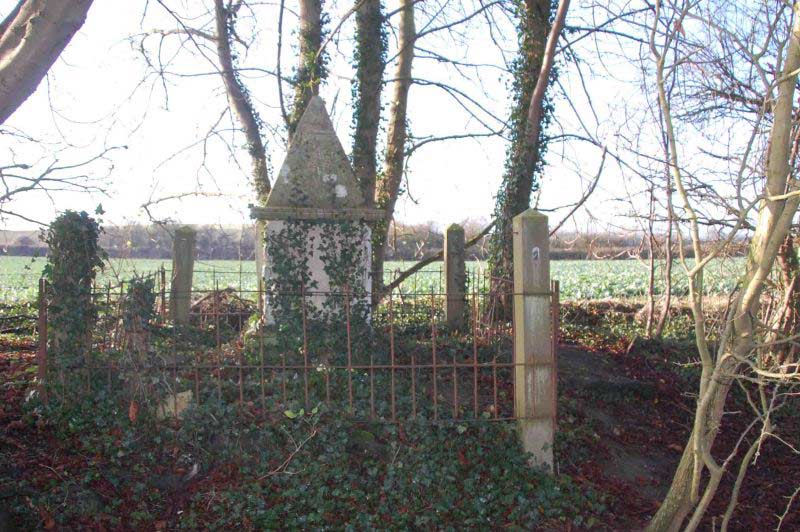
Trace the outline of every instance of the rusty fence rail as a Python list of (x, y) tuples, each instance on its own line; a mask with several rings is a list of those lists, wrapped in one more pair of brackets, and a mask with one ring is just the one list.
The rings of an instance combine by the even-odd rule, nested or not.
[[(192, 291), (189, 325), (173, 327), (166, 311), (168, 277), (163, 269), (154, 274), (156, 303), (150, 322), (133, 324), (125, 319), (126, 283), (108, 284), (93, 291), (99, 313), (90, 351), (68, 362), (48, 345), (48, 288), (43, 278), (39, 284), (39, 378), (41, 394), (63, 401), (84, 400), (103, 390), (123, 401), (135, 401), (158, 418), (181, 417), (184, 406), (214, 401), (237, 404), (244, 409), (269, 416), (325, 404), (356, 419), (387, 421), (417, 418), (432, 420), (518, 420), (514, 407), (514, 372), (513, 323), (498, 319), (497, 301), (512, 299), (513, 292), (478, 291), (476, 283), (467, 295), (466, 318), (462, 329), (447, 329), (444, 318), (445, 294), (437, 290), (394, 292), (376, 304), (361, 295), (342, 292), (269, 293), (237, 287)], [(553, 282), (551, 291), (552, 349), (557, 350), (560, 306), (558, 282)], [(265, 320), (257, 305), (266, 298), (269, 305), (285, 307), (285, 316)], [(329, 304), (325, 309), (315, 303), (320, 296)], [(487, 280), (485, 286), (511, 286)]]

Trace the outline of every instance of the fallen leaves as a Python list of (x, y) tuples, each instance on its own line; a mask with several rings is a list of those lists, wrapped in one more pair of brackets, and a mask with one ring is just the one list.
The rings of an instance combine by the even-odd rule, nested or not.
[(137, 419), (139, 410), (138, 402), (134, 399), (135, 400), (131, 400), (130, 405), (128, 411), (128, 417), (131, 423), (135, 423)]
[(41, 506), (34, 506), (30, 499), (26, 498), (27, 504), (36, 510), (42, 523), (42, 528), (45, 530), (52, 530), (56, 528), (56, 523), (54, 519), (47, 509)]

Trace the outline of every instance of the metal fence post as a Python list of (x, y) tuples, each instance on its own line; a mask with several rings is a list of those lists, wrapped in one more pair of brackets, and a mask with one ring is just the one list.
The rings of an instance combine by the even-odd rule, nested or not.
[(159, 316), (159, 322), (164, 323), (166, 316), (166, 272), (164, 267), (162, 263), (159, 272), (160, 295)]
[(546, 216), (532, 208), (513, 218), (514, 298), (514, 397), (515, 415), (518, 419), (520, 437), (525, 451), (531, 453), (533, 463), (553, 471), (553, 456), (555, 397), (555, 377), (556, 371), (553, 347), (553, 323), (551, 311), (551, 299), (548, 220)]
[(40, 278), (39, 283), (38, 306), (38, 338), (37, 361), (37, 379), (38, 391), (44, 402), (47, 401), (48, 394), (46, 382), (47, 368), (47, 345), (48, 341), (47, 320), (47, 299), (46, 294), (47, 284), (45, 278)]

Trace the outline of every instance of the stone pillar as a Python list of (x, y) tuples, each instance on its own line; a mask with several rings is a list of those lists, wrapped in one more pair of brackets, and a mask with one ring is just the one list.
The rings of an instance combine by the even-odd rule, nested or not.
[(446, 283), (446, 298), (445, 315), (447, 326), (453, 329), (459, 329), (463, 326), (466, 303), (465, 297), (466, 283), (465, 258), (465, 231), (459, 224), (452, 224), (446, 229), (444, 241), (444, 271)]
[(548, 218), (532, 208), (513, 218), (514, 304), (514, 355), (515, 387), (514, 394), (515, 414), (518, 419), (520, 437), (525, 450), (533, 455), (533, 463), (553, 471), (553, 456), (556, 368), (552, 337), (552, 328), (550, 292), (549, 249)]
[[(348, 290), (353, 296), (363, 298), (364, 308), (371, 312), (371, 231), (368, 224), (384, 219), (385, 212), (367, 204), (349, 160), (338, 138), (323, 101), (319, 96), (313, 96), (302, 114), (275, 183), (264, 205), (251, 207), (251, 216), (266, 224), (265, 239), (267, 244), (263, 270), (267, 285), (294, 285), (308, 274), (310, 294), (302, 299), (321, 311), (327, 301), (335, 308), (342, 295), (335, 295)], [(354, 263), (349, 266), (355, 273), (342, 284), (342, 279), (332, 278), (325, 269), (330, 260), (345, 260)], [(280, 255), (293, 256), (298, 271), (285, 271), (285, 266), (274, 268), (282, 260)], [(303, 241), (302, 245), (294, 244), (290, 250), (281, 240), (288, 238), (288, 232)], [(267, 297), (264, 319), (267, 324), (273, 323), (272, 304)], [(302, 191), (302, 198), (298, 197), (297, 191)], [(294, 296), (299, 304), (301, 296)], [(293, 296), (284, 293), (284, 298)]]
[(187, 225), (176, 229), (173, 241), (173, 254), (170, 299), (170, 316), (175, 324), (188, 324), (191, 298), (193, 267), (196, 251), (196, 231)]

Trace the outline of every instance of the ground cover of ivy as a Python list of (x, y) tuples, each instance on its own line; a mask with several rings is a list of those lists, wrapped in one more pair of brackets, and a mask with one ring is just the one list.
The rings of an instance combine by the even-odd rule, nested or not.
[[(348, 420), (341, 405), (337, 411), (318, 408), (262, 411), (258, 401), (238, 407), (234, 388), (220, 396), (229, 402), (216, 401), (213, 396), (187, 411), (181, 422), (153, 420), (144, 409), (135, 419), (123, 395), (96, 394), (91, 400), (65, 408), (55, 404), (43, 405), (30, 395), (34, 364), (31, 357), (9, 362), (7, 380), (18, 384), (9, 390), (8, 404), (16, 403), (13, 421), (5, 426), (9, 441), (26, 443), (0, 447), (1, 459), (11, 467), (0, 468), (0, 494), (20, 528), (95, 527), (140, 529), (253, 528), (414, 528), (453, 529), (457, 527), (531, 529), (609, 528), (642, 522), (642, 518), (627, 516), (631, 491), (606, 491), (606, 479), (589, 476), (602, 452), (599, 431), (581, 412), (580, 404), (570, 394), (559, 398), (561, 417), (555, 452), (562, 472), (555, 478), (531, 467), (520, 448), (513, 424), (480, 419), (436, 424), (424, 419), (394, 423), (367, 423)], [(567, 307), (568, 334), (586, 336), (581, 322), (590, 322), (589, 317)], [(602, 325), (609, 336), (636, 329), (636, 322), (626, 318)], [(412, 336), (398, 338), (398, 345), (419, 343), (413, 321), (403, 324)], [(199, 348), (204, 341), (199, 335), (166, 335)]]
[(189, 411), (181, 423), (167, 425), (140, 417), (134, 423), (123, 406), (103, 397), (68, 410), (29, 405), (8, 436), (16, 441), (23, 433), (29, 438), (23, 449), (2, 447), (7, 466), (0, 468), (0, 495), (20, 528), (96, 527), (140, 529), (255, 528), (404, 528), (509, 527), (517, 529), (591, 527), (604, 511), (603, 497), (590, 489), (581, 488), (566, 476), (554, 478), (529, 466), (510, 425), (488, 422), (436, 425), (423, 421), (391, 424), (356, 423), (323, 408), (283, 413), (282, 419), (263, 419), (254, 409), (242, 413), (237, 405), (211, 404)]
[[(558, 476), (551, 477), (531, 468), (520, 451), (512, 425), (485, 421), (412, 422), (373, 424), (349, 420), (339, 411), (312, 408), (262, 412), (257, 402), (243, 406), (210, 400), (187, 412), (182, 422), (156, 422), (143, 411), (132, 421), (129, 405), (105, 395), (69, 409), (41, 405), (31, 393), (36, 372), (34, 337), (0, 335), (0, 531), (12, 525), (20, 529), (326, 529), (438, 529), (641, 530), (668, 486), (690, 426), (697, 375), (689, 323), (678, 309), (663, 340), (642, 340), (643, 328), (635, 306), (599, 302), (564, 306), (562, 357), (575, 350), (610, 364), (607, 371), (637, 385), (614, 388), (576, 385), (565, 370), (559, 377), (558, 430), (555, 447)], [(747, 474), (731, 527), (738, 530), (773, 528), (800, 476), (800, 457), (771, 441)], [(747, 409), (742, 398), (732, 395), (732, 413), (719, 439), (722, 450), (732, 446), (747, 417), (734, 415)], [(800, 418), (793, 409), (776, 420), (793, 445), (799, 446)], [(724, 485), (701, 528), (709, 529), (725, 509), (730, 484)], [(629, 458), (648, 465), (648, 472), (625, 478)], [(800, 527), (800, 510), (788, 513), (784, 530)]]

